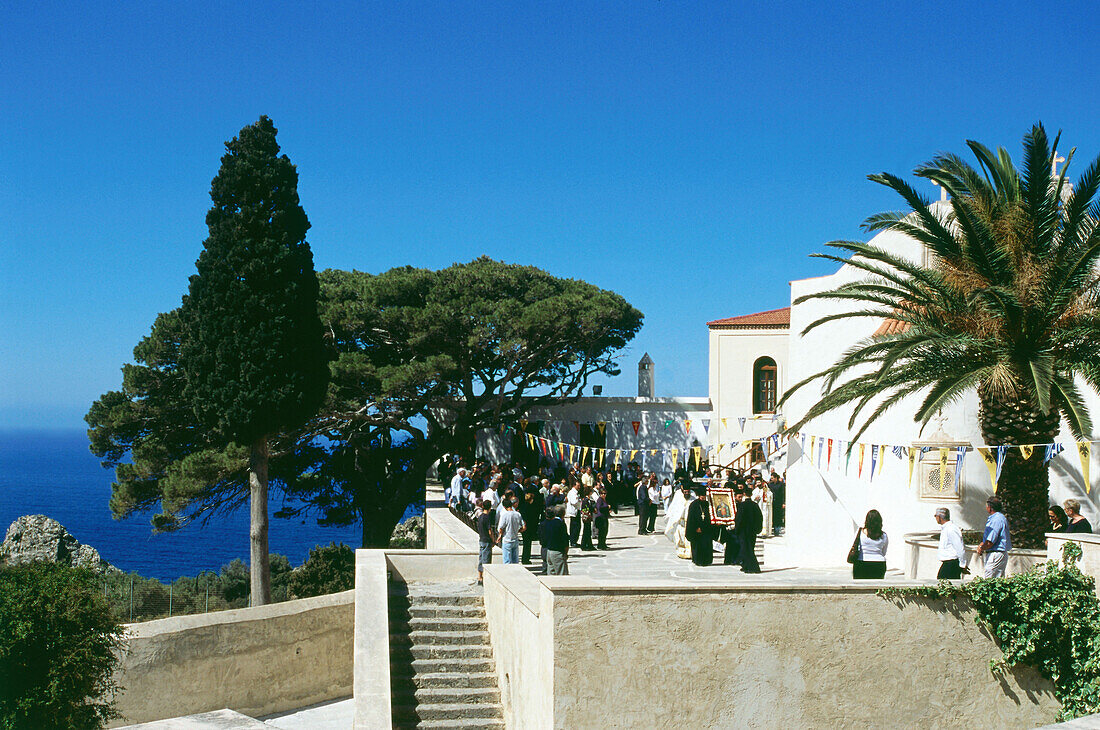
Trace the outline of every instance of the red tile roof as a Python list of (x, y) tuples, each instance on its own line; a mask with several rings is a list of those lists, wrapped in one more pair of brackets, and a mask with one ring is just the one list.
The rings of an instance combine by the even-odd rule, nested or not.
[(884, 318), (881, 324), (873, 334), (873, 337), (878, 337), (904, 333), (911, 327), (910, 323), (891, 318)]
[(784, 308), (715, 320), (707, 323), (709, 328), (790, 328), (790, 307)]

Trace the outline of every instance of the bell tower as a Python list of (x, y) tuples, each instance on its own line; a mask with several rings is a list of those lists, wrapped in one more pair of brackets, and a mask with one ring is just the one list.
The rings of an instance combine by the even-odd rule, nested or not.
[(654, 362), (646, 352), (638, 363), (638, 398), (655, 398), (654, 366)]

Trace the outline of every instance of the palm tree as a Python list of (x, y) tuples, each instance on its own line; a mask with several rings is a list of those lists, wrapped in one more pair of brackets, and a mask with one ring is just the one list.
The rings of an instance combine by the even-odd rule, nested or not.
[[(953, 154), (940, 154), (913, 172), (943, 187), (949, 202), (931, 204), (900, 177), (882, 172), (868, 177), (900, 194), (910, 210), (874, 215), (863, 224), (866, 231), (898, 231), (922, 243), (932, 253), (930, 265), (921, 265), (870, 243), (839, 241), (827, 244), (849, 255), (816, 254), (866, 272), (863, 280), (797, 299), (796, 304), (813, 299), (849, 300), (852, 309), (815, 320), (802, 334), (835, 319), (874, 317), (896, 320), (887, 334), (861, 340), (831, 366), (795, 385), (782, 400), (811, 382), (821, 381), (823, 397), (787, 430), (794, 433), (815, 417), (841, 407), (852, 407), (849, 429), (862, 419), (853, 441), (876, 419), (908, 395), (924, 395), (913, 419), (923, 427), (946, 406), (976, 388), (980, 402), (979, 423), (986, 444), (1051, 444), (1063, 418), (1076, 439), (1086, 439), (1092, 428), (1081, 385), (1100, 391), (1100, 245), (1099, 156), (1070, 189), (1065, 177), (1073, 152), (1060, 174), (1055, 174), (1057, 135), (1052, 146), (1042, 125), (1035, 125), (1024, 137), (1024, 165), (1018, 170), (1003, 147), (994, 152), (977, 142), (967, 141), (980, 169)], [(1047, 528), (1049, 475), (1042, 451), (1025, 460), (1018, 449), (1008, 449), (998, 487), (1008, 515), (1015, 546), (1040, 547)]]

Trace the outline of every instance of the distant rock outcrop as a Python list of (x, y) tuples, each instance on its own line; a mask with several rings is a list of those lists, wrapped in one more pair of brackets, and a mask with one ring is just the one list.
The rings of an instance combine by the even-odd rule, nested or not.
[(426, 541), (425, 524), (425, 518), (421, 515), (410, 517), (396, 526), (391, 536), (390, 545), (394, 547), (423, 547)]
[(24, 515), (15, 520), (9, 527), (4, 540), (0, 547), (0, 565), (15, 565), (37, 561), (54, 562), (72, 566), (88, 568), (98, 572), (117, 570), (103, 559), (95, 548), (81, 543), (57, 521), (44, 515)]

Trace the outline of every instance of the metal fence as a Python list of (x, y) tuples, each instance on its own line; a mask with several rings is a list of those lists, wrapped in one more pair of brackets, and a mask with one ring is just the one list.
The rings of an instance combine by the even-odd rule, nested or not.
[[(250, 606), (250, 589), (247, 581), (228, 579), (210, 571), (193, 578), (183, 578), (167, 583), (133, 574), (116, 573), (103, 577), (103, 591), (117, 620), (127, 623), (138, 622), (183, 615), (190, 615)], [(272, 602), (281, 602), (291, 598), (286, 585), (272, 585)]]

